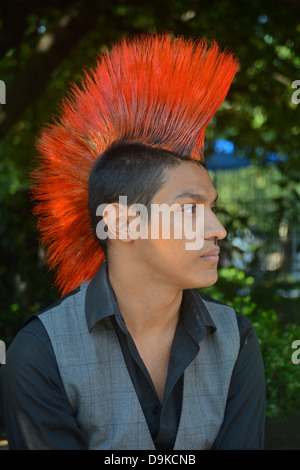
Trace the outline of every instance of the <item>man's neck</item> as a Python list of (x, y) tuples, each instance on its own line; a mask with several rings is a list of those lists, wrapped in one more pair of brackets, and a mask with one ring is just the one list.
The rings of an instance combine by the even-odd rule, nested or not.
[(127, 327), (135, 343), (137, 349), (149, 373), (161, 403), (163, 403), (164, 393), (168, 370), (169, 360), (173, 341), (179, 317), (182, 298), (182, 292), (175, 289), (156, 280), (136, 264), (133, 269), (124, 264), (124, 270), (110, 262), (108, 266), (108, 277), (117, 299), (118, 305)]
[(155, 334), (157, 332), (175, 331), (179, 316), (182, 297), (182, 291), (172, 288), (168, 285), (164, 285), (160, 282), (156, 282), (148, 273), (136, 266), (134, 269), (126, 268), (122, 269), (113, 263), (108, 263), (108, 277), (117, 299), (118, 305), (127, 327), (130, 332), (133, 336), (138, 336), (142, 335), (146, 332)]

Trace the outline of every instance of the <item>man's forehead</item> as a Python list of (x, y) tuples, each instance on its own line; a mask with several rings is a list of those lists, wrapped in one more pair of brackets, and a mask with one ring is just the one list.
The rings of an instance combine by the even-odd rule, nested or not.
[(198, 199), (198, 202), (214, 201), (217, 197), (217, 193), (213, 185), (208, 172), (203, 166), (195, 162), (189, 162), (178, 165), (174, 168), (168, 169), (165, 176), (165, 182), (161, 189), (157, 193), (157, 198), (166, 198), (170, 202), (178, 202), (182, 199), (186, 199), (190, 198), (194, 199)]

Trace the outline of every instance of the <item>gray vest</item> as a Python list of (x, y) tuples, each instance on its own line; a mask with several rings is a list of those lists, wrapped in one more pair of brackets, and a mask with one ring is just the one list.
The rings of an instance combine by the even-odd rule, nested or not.
[[(60, 305), (44, 312), (39, 317), (46, 329), (51, 340), (65, 391), (72, 406), (79, 425), (88, 438), (89, 449), (124, 450), (155, 450), (154, 445), (143, 412), (127, 369), (119, 343), (109, 318), (104, 319), (96, 324), (90, 334), (87, 326), (85, 314), (85, 296), (88, 283), (85, 283), (76, 293), (63, 299)], [(200, 343), (200, 351), (184, 372), (184, 383), (181, 415), (174, 450), (185, 450), (210, 449), (222, 425), (231, 375), (239, 352), (240, 338), (235, 312), (230, 306), (203, 301), (218, 329), (214, 334), (206, 336)]]

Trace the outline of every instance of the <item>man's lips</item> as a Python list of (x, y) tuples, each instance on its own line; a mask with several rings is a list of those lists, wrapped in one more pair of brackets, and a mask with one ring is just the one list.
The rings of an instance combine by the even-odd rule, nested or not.
[(220, 248), (215, 248), (209, 251), (208, 251), (200, 256), (201, 258), (205, 258), (213, 260), (218, 260), (219, 258)]

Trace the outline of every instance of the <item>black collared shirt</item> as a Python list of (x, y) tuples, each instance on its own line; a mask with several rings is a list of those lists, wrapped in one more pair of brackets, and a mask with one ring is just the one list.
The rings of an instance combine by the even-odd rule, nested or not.
[[(23, 449), (32, 448), (32, 435), (34, 435), (34, 448), (65, 449), (86, 449), (87, 441), (77, 424), (73, 411), (65, 393), (50, 340), (45, 329), (37, 315), (33, 315), (26, 323), (7, 352), (6, 364), (0, 368), (0, 413), (8, 435), (10, 449)], [(147, 422), (154, 443), (157, 449), (172, 449), (175, 442), (181, 411), (183, 384), (183, 373), (198, 353), (201, 342), (207, 334), (214, 334), (216, 328), (208, 311), (193, 290), (183, 291), (179, 320), (173, 340), (163, 401), (160, 402), (150, 376), (140, 356), (119, 309), (113, 290), (108, 280), (107, 271), (101, 269), (88, 285), (85, 308), (87, 324), (90, 331), (97, 322), (109, 317), (116, 331), (128, 370)], [(224, 421), (213, 447), (217, 449), (263, 449), (263, 442), (265, 411), (265, 391), (263, 366), (258, 342), (251, 323), (248, 319), (236, 313), (240, 332), (240, 352), (232, 375)], [(203, 294), (206, 300), (216, 302)]]
[(186, 368), (199, 352), (199, 344), (206, 335), (214, 333), (216, 328), (205, 306), (201, 303), (199, 314), (194, 304), (195, 300), (191, 291), (183, 291), (183, 297), (181, 305), (179, 321), (176, 329), (169, 360), (169, 370), (165, 387), (163, 402), (161, 404), (150, 376), (137, 349), (119, 309), (114, 292), (108, 280), (107, 271), (100, 270), (92, 280), (87, 289), (86, 300), (86, 315), (89, 331), (92, 331), (94, 325), (103, 318), (110, 317), (119, 340), (125, 361), (146, 419), (152, 438), (157, 449), (172, 449), (175, 442), (180, 416), (183, 385), (183, 373)]

